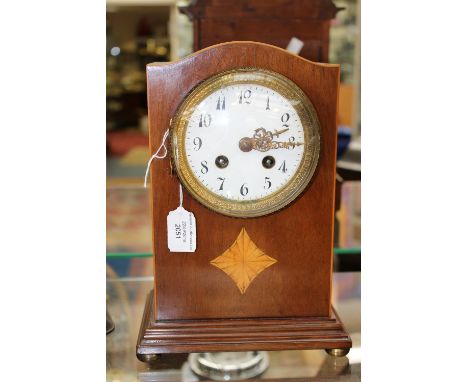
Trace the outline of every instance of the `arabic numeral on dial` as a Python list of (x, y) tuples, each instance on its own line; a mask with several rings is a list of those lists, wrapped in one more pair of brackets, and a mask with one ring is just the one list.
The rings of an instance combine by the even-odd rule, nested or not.
[(208, 173), (207, 161), (202, 161), (201, 164), (202, 167), (201, 170), (200, 170), (202, 174), (204, 174)]
[(221, 99), (221, 96), (219, 96), (217, 102), (216, 110), (225, 110), (225, 97), (224, 95)]
[(202, 114), (204, 113), (200, 114), (199, 125), (199, 127), (209, 127), (212, 121), (212, 119), (211, 114)]
[(221, 191), (223, 190), (223, 186), (225, 181), (225, 178), (218, 177), (217, 180), (220, 180), (221, 182), (220, 186), (218, 190)]
[(281, 165), (278, 169), (279, 170), (283, 172), (284, 173), (288, 172), (287, 171), (286, 164), (285, 160), (284, 160)]
[(241, 91), (239, 99), (239, 104), (245, 103), (246, 104), (250, 104), (250, 98), (252, 94), (251, 90), (244, 90), (246, 91)]
[(242, 196), (246, 196), (248, 194), (248, 190), (249, 192), (247, 185), (246, 187), (246, 183), (245, 183), (241, 186), (240, 191), (240, 193)]
[(271, 188), (272, 184), (269, 177), (265, 177), (265, 182), (264, 189), (266, 189), (267, 190)]
[(288, 113), (284, 113), (281, 117), (281, 122), (283, 122), (283, 127), (288, 127), (290, 126), (286, 123), (288, 122), (290, 118), (290, 114)]
[(199, 151), (202, 145), (202, 141), (200, 137), (196, 137), (195, 139), (194, 137), (193, 143), (195, 147), (195, 151)]

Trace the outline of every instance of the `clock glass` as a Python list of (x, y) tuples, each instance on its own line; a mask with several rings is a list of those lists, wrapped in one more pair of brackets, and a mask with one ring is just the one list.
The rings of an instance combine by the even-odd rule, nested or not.
[(173, 159), (180, 180), (196, 199), (206, 206), (222, 214), (239, 217), (251, 217), (264, 215), (276, 211), (294, 200), (309, 183), (318, 162), (320, 143), (320, 131), (315, 109), (303, 92), (290, 80), (276, 73), (252, 68), (243, 68), (219, 74), (199, 84), (180, 105), (172, 122), (172, 137)]

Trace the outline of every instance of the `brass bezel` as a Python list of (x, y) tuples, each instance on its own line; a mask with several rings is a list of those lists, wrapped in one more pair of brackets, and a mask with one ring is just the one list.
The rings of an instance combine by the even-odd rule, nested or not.
[[(171, 122), (171, 133), (172, 153), (178, 177), (184, 186), (198, 202), (214, 211), (227, 216), (247, 218), (267, 215), (285, 207), (300, 195), (309, 183), (315, 171), (318, 162), (320, 149), (320, 124), (314, 107), (303, 91), (293, 82), (287, 78), (275, 72), (263, 69), (249, 67), (236, 69), (222, 72), (207, 79), (196, 86), (192, 90), (179, 106)], [(295, 109), (304, 127), (304, 154), (297, 170), (288, 183), (270, 195), (257, 200), (239, 201), (231, 200), (216, 194), (206, 188), (191, 171), (185, 149), (185, 136), (188, 123), (197, 105), (204, 99), (214, 92), (227, 86), (246, 83), (261, 85), (270, 88), (289, 100)]]

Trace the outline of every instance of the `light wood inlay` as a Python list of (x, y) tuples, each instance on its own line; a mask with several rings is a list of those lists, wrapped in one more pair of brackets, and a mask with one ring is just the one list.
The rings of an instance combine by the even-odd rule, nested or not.
[(217, 258), (211, 261), (211, 264), (225, 272), (234, 282), (237, 286), (242, 294), (244, 294), (251, 282), (264, 270), (278, 261), (270, 257), (260, 250), (250, 238), (246, 231), (243, 227), (233, 245)]

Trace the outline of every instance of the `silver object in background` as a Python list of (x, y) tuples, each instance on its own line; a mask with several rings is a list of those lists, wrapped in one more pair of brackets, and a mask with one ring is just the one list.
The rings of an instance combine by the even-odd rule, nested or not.
[(259, 351), (252, 351), (248, 352), (229, 352), (207, 353), (194, 353), (190, 354), (188, 360), (190, 367), (195, 374), (218, 381), (231, 381), (249, 379), (261, 375), (269, 367), (269, 360), (267, 352)]

